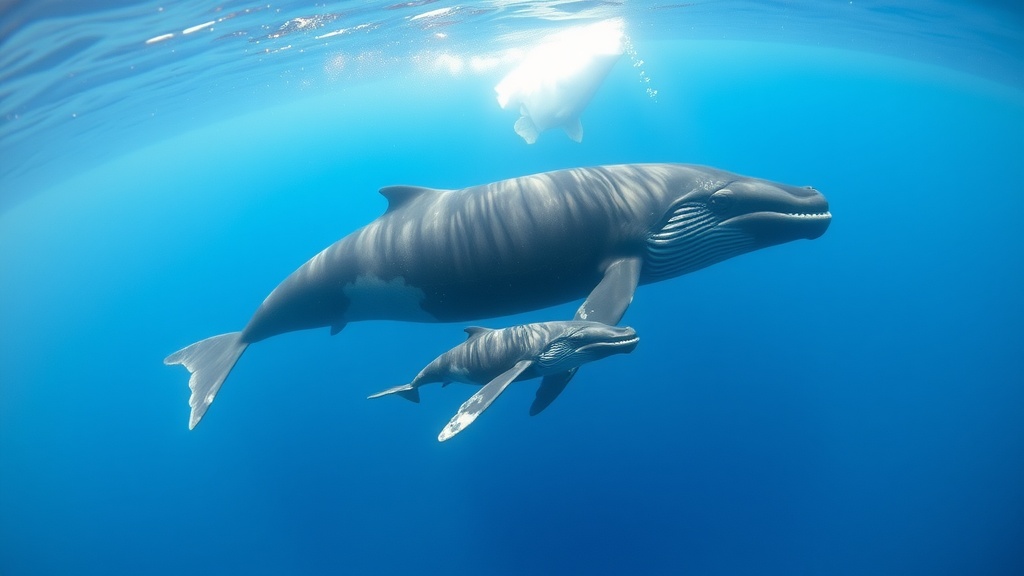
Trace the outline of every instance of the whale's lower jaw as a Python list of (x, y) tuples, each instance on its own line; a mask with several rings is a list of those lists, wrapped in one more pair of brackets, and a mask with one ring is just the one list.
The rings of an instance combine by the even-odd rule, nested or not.
[(635, 349), (639, 341), (634, 331), (631, 335), (604, 341), (591, 342), (575, 348), (565, 347), (543, 353), (535, 359), (535, 370), (542, 375), (553, 374), (577, 368), (582, 365), (602, 359), (615, 354), (623, 354), (628, 353)]
[(826, 209), (818, 212), (780, 212), (764, 211), (745, 214), (725, 220), (721, 225), (725, 227), (742, 228), (757, 239), (762, 247), (786, 242), (799, 239), (815, 239), (823, 235), (830, 225), (832, 214)]
[(752, 212), (722, 220), (702, 202), (690, 202), (678, 205), (667, 217), (661, 227), (647, 238), (641, 282), (648, 283), (686, 274), (750, 251), (799, 239), (816, 239), (828, 229), (832, 214), (826, 210), (819, 212), (797, 213), (762, 211)]
[(680, 243), (685, 245), (649, 244), (643, 267), (641, 281), (645, 283), (658, 281), (686, 274), (759, 248), (754, 239), (741, 231), (716, 228)]
[(647, 238), (647, 246), (642, 273), (642, 282), (653, 282), (689, 273), (756, 248), (756, 239), (739, 228), (719, 226), (720, 220), (703, 203), (686, 203), (677, 207), (668, 217), (661, 228)]

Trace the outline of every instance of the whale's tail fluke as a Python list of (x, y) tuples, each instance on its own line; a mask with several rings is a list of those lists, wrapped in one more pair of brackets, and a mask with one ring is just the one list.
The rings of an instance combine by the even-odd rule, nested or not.
[(418, 387), (410, 383), (394, 387), (369, 396), (368, 399), (372, 399), (396, 393), (402, 397), (413, 402), (418, 403), (420, 402)]
[(189, 430), (193, 429), (206, 412), (224, 381), (249, 344), (241, 341), (241, 332), (233, 332), (204, 339), (174, 353), (164, 359), (164, 363), (168, 365), (182, 364), (191, 374), (189, 386), (192, 391), (189, 402), (191, 407)]

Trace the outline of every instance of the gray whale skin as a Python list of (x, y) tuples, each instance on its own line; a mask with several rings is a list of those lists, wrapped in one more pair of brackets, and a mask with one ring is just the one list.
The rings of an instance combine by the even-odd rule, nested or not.
[[(818, 238), (827, 230), (831, 219), (827, 200), (818, 190), (750, 178), (709, 167), (679, 164), (634, 164), (558, 170), (451, 191), (409, 186), (389, 186), (380, 191), (390, 204), (383, 215), (326, 248), (292, 273), (268, 295), (243, 330), (204, 339), (166, 357), (165, 364), (183, 364), (190, 372), (190, 430), (199, 422), (241, 354), (252, 343), (290, 331), (326, 327), (335, 335), (349, 322), (378, 319), (424, 322), (462, 322), (519, 313), (585, 298), (573, 319), (617, 325), (639, 285), (676, 277), (744, 253), (794, 240)], [(554, 400), (575, 372), (575, 368), (543, 377), (530, 413), (537, 414)]]

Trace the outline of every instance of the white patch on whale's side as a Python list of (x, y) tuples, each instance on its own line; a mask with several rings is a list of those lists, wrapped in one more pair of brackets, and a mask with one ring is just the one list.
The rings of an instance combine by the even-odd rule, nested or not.
[(342, 290), (349, 302), (349, 306), (344, 316), (347, 322), (369, 319), (396, 319), (429, 322), (437, 322), (436, 318), (424, 310), (421, 305), (426, 296), (423, 290), (414, 286), (407, 285), (403, 277), (397, 277), (389, 281), (368, 275), (359, 275), (354, 282), (345, 284)]
[(521, 115), (513, 129), (529, 144), (534, 143), (541, 132), (560, 126), (573, 141), (581, 142), (583, 134), (580, 115), (612, 67), (623, 53), (624, 34), (622, 20), (616, 18), (592, 24), (572, 27), (547, 37), (527, 54), (523, 61), (495, 86), (499, 105), (504, 109), (518, 109)]

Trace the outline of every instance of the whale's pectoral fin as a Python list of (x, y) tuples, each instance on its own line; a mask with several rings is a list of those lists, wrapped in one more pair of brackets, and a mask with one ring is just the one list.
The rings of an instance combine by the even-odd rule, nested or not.
[(206, 412), (229, 373), (247, 347), (247, 343), (241, 341), (241, 332), (233, 332), (216, 336), (197, 342), (166, 357), (163, 362), (168, 365), (182, 364), (191, 373), (189, 385), (192, 392), (189, 401), (191, 408), (189, 430), (193, 429)]
[(639, 279), (642, 262), (641, 257), (631, 257), (617, 260), (611, 263), (606, 269), (602, 279), (578, 310), (574, 319), (598, 322), (610, 325), (618, 324), (632, 300)]
[(368, 396), (368, 399), (373, 399), (392, 394), (397, 394), (402, 397), (415, 403), (420, 403), (420, 396), (418, 391), (418, 387), (410, 383), (390, 388), (372, 395)]
[[(608, 266), (602, 279), (578, 310), (574, 319), (600, 322), (610, 325), (616, 325), (620, 320), (631, 302), (639, 280), (642, 260), (639, 256), (617, 260)], [(576, 373), (577, 369), (548, 375), (543, 378), (530, 409), (530, 416), (538, 414), (550, 405), (564, 389)]]
[(522, 360), (489, 382), (464, 403), (438, 436), (438, 440), (442, 442), (451, 438), (471, 424), (483, 411), (487, 409), (500, 394), (524, 371), (532, 365), (533, 360)]

